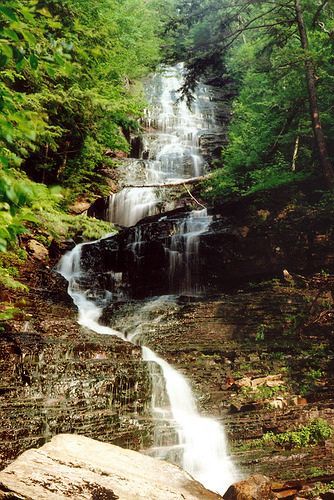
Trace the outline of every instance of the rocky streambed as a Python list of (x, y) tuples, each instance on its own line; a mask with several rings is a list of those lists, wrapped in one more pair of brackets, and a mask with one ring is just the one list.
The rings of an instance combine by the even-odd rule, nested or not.
[[(231, 281), (223, 294), (214, 288), (203, 297), (177, 296), (166, 298), (164, 306), (158, 305), (159, 323), (141, 319), (142, 299), (133, 297), (128, 303), (118, 302), (104, 312), (102, 322), (123, 329), (125, 317), (129, 330), (141, 322), (144, 342), (183, 373), (191, 383), (202, 413), (214, 416), (225, 423), (233, 456), (243, 474), (261, 472), (277, 480), (302, 480), (312, 486), (318, 481), (323, 485), (329, 485), (334, 475), (333, 439), (317, 430), (318, 439), (298, 443), (270, 441), (270, 434), (286, 436), (293, 430), (304, 429), (313, 423), (334, 425), (334, 388), (333, 301), (331, 211), (314, 202), (292, 206), (290, 194), (269, 203), (266, 197), (241, 204), (233, 216), (238, 222), (238, 231), (227, 230), (233, 235), (233, 253), (229, 246), (230, 267), (244, 258), (247, 239), (257, 263), (253, 268), (250, 260), (246, 279)], [(76, 322), (76, 310), (67, 296), (65, 282), (49, 268), (50, 262), (41, 262), (32, 254), (24, 276), (31, 289), (22, 316), (10, 323), (1, 335), (1, 458), (3, 467), (24, 450), (41, 444), (60, 432), (78, 433), (134, 449), (144, 450), (152, 444), (153, 429), (150, 407), (150, 384), (147, 366), (141, 360), (139, 348), (112, 337), (97, 335), (78, 326)], [(272, 235), (263, 241), (276, 259), (265, 265), (262, 246), (251, 245), (254, 235), (264, 238), (266, 229)], [(232, 211), (232, 205), (220, 211), (220, 220)], [(302, 200), (304, 187), (293, 194), (293, 199)], [(292, 241), (303, 242), (298, 254)], [(287, 229), (290, 235), (299, 235), (299, 239), (286, 239)], [(221, 244), (217, 246), (223, 254), (227, 247)], [(99, 276), (94, 285), (99, 290)], [(296, 255), (310, 257), (297, 260)]]

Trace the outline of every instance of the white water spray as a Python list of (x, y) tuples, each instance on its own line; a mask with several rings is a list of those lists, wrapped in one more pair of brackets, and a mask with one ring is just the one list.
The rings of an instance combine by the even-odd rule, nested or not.
[[(179, 439), (179, 444), (182, 449), (182, 466), (186, 471), (209, 489), (223, 494), (229, 486), (236, 478), (236, 471), (228, 454), (226, 437), (223, 428), (217, 421), (199, 415), (191, 389), (185, 378), (177, 371), (147, 347), (142, 347), (144, 361), (154, 362), (160, 366), (165, 380), (166, 388), (170, 402), (172, 416), (176, 424), (176, 429)], [(161, 407), (152, 409), (157, 413), (161, 413)]]
[[(146, 115), (147, 132), (144, 139), (145, 159), (135, 160), (129, 164), (127, 183), (134, 186), (143, 185), (147, 187), (129, 187), (110, 198), (109, 219), (125, 226), (131, 226), (144, 217), (158, 213), (160, 200), (157, 190), (146, 185), (152, 183), (163, 185), (172, 179), (184, 179), (200, 175), (205, 171), (205, 163), (200, 153), (199, 142), (200, 133), (204, 130), (214, 130), (215, 125), (212, 105), (204, 107), (200, 103), (208, 100), (205, 86), (200, 86), (196, 93), (198, 98), (190, 111), (184, 102), (177, 102), (177, 89), (182, 85), (182, 67), (178, 66), (152, 78), (150, 93), (152, 97)], [(224, 429), (217, 421), (199, 415), (190, 386), (184, 377), (150, 349), (142, 345), (143, 360), (160, 369), (158, 374), (159, 384), (152, 378), (153, 417), (162, 423), (162, 427), (156, 426), (157, 434), (168, 425), (176, 439), (177, 456), (182, 467), (207, 488), (222, 494), (238, 477), (228, 454)], [(63, 257), (59, 264), (58, 270), (69, 283), (68, 291), (79, 311), (79, 324), (99, 334), (114, 335), (126, 341), (141, 344), (145, 325), (156, 325), (163, 316), (170, 298), (162, 297), (147, 302), (141, 309), (123, 319), (119, 328), (115, 329), (100, 324), (99, 320), (107, 301), (95, 300), (93, 291), (87, 288), (90, 279), (81, 267), (81, 249), (89, 243), (79, 245)], [(170, 288), (175, 291), (196, 293), (199, 258), (199, 236), (208, 230), (211, 220), (206, 210), (194, 211), (183, 219), (178, 219), (169, 245), (164, 249), (169, 259)], [(131, 249), (139, 257), (142, 243), (140, 225)], [(158, 436), (155, 445), (162, 452), (157, 454), (165, 459), (168, 455), (159, 444), (163, 439)], [(168, 396), (168, 404), (159, 405)], [(183, 275), (181, 281), (177, 281), (177, 275)], [(137, 177), (138, 166), (141, 172)]]
[[(170, 411), (178, 438), (181, 455), (181, 466), (192, 476), (210, 490), (223, 494), (229, 485), (233, 483), (237, 477), (236, 471), (227, 452), (227, 445), (223, 427), (217, 421), (199, 415), (189, 384), (182, 375), (147, 347), (142, 346), (143, 360), (147, 362), (157, 364), (162, 371), (170, 404)], [(145, 312), (152, 312), (157, 305), (161, 305), (162, 298), (155, 301), (150, 301), (142, 308), (143, 316), (135, 312), (132, 322), (130, 317), (130, 335), (126, 335), (118, 330), (102, 325), (98, 322), (103, 310), (93, 300), (86, 298), (89, 291), (81, 288), (80, 280), (86, 276), (81, 267), (81, 249), (88, 243), (78, 245), (70, 252), (63, 256), (58, 266), (58, 271), (68, 282), (68, 291), (79, 311), (79, 324), (98, 334), (113, 335), (127, 341), (136, 342), (140, 341), (141, 323), (145, 318)], [(153, 408), (153, 417), (159, 412), (159, 408)], [(159, 316), (154, 321), (159, 322)], [(153, 392), (158, 388), (153, 387)]]
[[(199, 176), (205, 173), (206, 165), (200, 149), (200, 136), (204, 133), (219, 131), (215, 120), (214, 107), (207, 94), (208, 90), (205, 85), (200, 84), (195, 91), (195, 99), (190, 110), (185, 102), (178, 99), (178, 92), (183, 82), (183, 66), (180, 64), (174, 67), (165, 68), (162, 72), (156, 73), (146, 85), (147, 97), (149, 104), (145, 114), (142, 158), (136, 160), (132, 159), (126, 166), (126, 174), (123, 180), (123, 185), (133, 187), (126, 187), (119, 192), (110, 196), (107, 216), (109, 221), (125, 226), (133, 226), (141, 219), (150, 215), (158, 214), (164, 201), (164, 184), (169, 182), (180, 181)], [(148, 186), (154, 184), (156, 188)], [(139, 188), (135, 186), (147, 186)]]

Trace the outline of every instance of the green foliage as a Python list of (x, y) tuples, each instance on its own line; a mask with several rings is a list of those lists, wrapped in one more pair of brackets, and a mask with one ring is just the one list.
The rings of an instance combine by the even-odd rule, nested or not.
[(189, 2), (176, 1), (174, 16), (167, 26), (168, 31), (174, 34), (168, 46), (168, 58), (186, 58), (187, 79), (183, 90), (187, 95), (202, 77), (219, 82), (223, 86), (232, 80), (236, 84), (237, 96), (233, 101), (232, 118), (228, 131), (229, 141), (223, 152), (221, 167), (203, 188), (203, 195), (209, 199), (250, 193), (302, 180), (319, 171), (319, 160), (310, 117), (310, 106), (305, 69), (305, 58), (311, 60), (315, 68), (317, 80), (317, 94), (322, 120), (331, 158), (334, 159), (334, 129), (333, 122), (334, 97), (331, 91), (334, 75), (332, 60), (334, 44), (334, 9), (330, 2), (302, 0), (301, 5), (311, 49), (306, 53), (302, 48), (298, 28), (294, 0), (289, 0), (283, 4), (262, 0), (254, 2), (242, 0), (236, 4), (230, 0), (208, 0)]
[(7, 289), (18, 290), (23, 291), (27, 291), (27, 287), (18, 281), (19, 274), (18, 267), (22, 265), (25, 261), (26, 257), (26, 253), (18, 248), (15, 248), (15, 251), (8, 252), (4, 253), (0, 253), (0, 287)]
[(266, 328), (265, 325), (260, 325), (257, 330), (256, 332), (255, 339), (258, 342), (264, 341), (265, 339)]
[(47, 210), (57, 206), (61, 199), (58, 189), (49, 189), (44, 185), (35, 183), (29, 180), (24, 174), (13, 171), (6, 171), (2, 170), (0, 173), (0, 252), (6, 250), (17, 243), (17, 238), (23, 233), (27, 232), (26, 223), (38, 224), (40, 215)]
[(41, 219), (40, 219), (43, 226), (50, 235), (56, 239), (63, 238), (74, 238), (76, 239), (81, 238), (85, 240), (92, 240), (99, 239), (107, 234), (111, 234), (116, 232), (115, 228), (110, 223), (85, 216), (85, 215), (74, 216), (55, 210), (50, 210), (40, 215)]
[(285, 394), (287, 389), (286, 386), (279, 386), (271, 387), (264, 385), (263, 386), (259, 386), (255, 388), (251, 387), (242, 387), (242, 395), (253, 401), (261, 401), (274, 398), (280, 395)]
[(312, 392), (312, 391), (316, 390), (318, 382), (323, 378), (325, 374), (323, 370), (319, 368), (309, 368), (306, 373), (305, 373), (301, 382), (299, 386), (299, 392), (302, 396), (306, 396)]
[(0, 162), (4, 167), (20, 165), (35, 180), (50, 183), (62, 182), (71, 187), (75, 186), (77, 192), (91, 191), (100, 192), (99, 185), (104, 180), (98, 171), (108, 162), (104, 154), (107, 149), (128, 151), (129, 147), (128, 140), (132, 130), (138, 128), (138, 121), (144, 105), (140, 89), (134, 85), (135, 79), (140, 78), (154, 67), (159, 57), (159, 40), (155, 32), (159, 29), (159, 16), (152, 0), (103, 0), (97, 3), (84, 0), (66, 0), (60, 3), (55, 0), (40, 2), (33, 0), (7, 0), (6, 5), (0, 11)]
[[(2, 290), (26, 289), (18, 280), (18, 270), (21, 264), (8, 258), (13, 250), (18, 254), (21, 235), (30, 231), (34, 234), (44, 231), (55, 238), (77, 236), (87, 239), (98, 238), (111, 231), (110, 225), (81, 216), (77, 218), (64, 214), (69, 199), (83, 193), (90, 197), (105, 193), (106, 183), (103, 173), (104, 166), (112, 167), (112, 162), (106, 155), (107, 150), (128, 152), (131, 133), (138, 130), (138, 121), (145, 105), (141, 88), (137, 80), (149, 72), (158, 63), (160, 40), (157, 35), (163, 4), (158, 0), (101, 0), (97, 1), (79, 0), (7, 0), (0, 8), (0, 285)], [(15, 313), (15, 308), (4, 302), (0, 311), (0, 319), (7, 319)]]
[(311, 421), (309, 424), (302, 426), (298, 429), (293, 431), (288, 431), (284, 433), (274, 434), (273, 432), (269, 432), (264, 435), (262, 439), (263, 444), (270, 445), (274, 445), (288, 449), (295, 448), (300, 448), (325, 442), (327, 440), (331, 438), (333, 434), (333, 429), (326, 420), (320, 418)]
[[(312, 489), (309, 495), (309, 498), (313, 498), (315, 499), (319, 498), (319, 495), (323, 495), (326, 493), (330, 492), (330, 494), (331, 494), (334, 488), (334, 481), (332, 481), (325, 484), (318, 482), (320, 483), (315, 483), (314, 487)], [(328, 476), (329, 475), (331, 473), (327, 472)], [(322, 474), (325, 475), (327, 474)]]

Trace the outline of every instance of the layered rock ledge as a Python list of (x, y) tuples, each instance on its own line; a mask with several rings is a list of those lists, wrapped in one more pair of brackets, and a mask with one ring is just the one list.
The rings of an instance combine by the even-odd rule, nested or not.
[(150, 386), (148, 370), (142, 361), (140, 349), (115, 337), (98, 335), (79, 326), (77, 322), (77, 312), (66, 292), (66, 283), (61, 277), (39, 264), (28, 261), (26, 282), (30, 287), (30, 294), (25, 298), (25, 312), (10, 323), (0, 338), (0, 468), (5, 467), (21, 453), (29, 448), (41, 446), (53, 436), (60, 433), (77, 433), (125, 447), (140, 449), (150, 434)]
[[(284, 189), (275, 189), (219, 205), (212, 209), (213, 220), (208, 230), (200, 234), (198, 249), (198, 266), (195, 272), (194, 281), (209, 293), (235, 290), (250, 282), (257, 282), (275, 277), (281, 277), (284, 269), (294, 273), (311, 274), (323, 270), (332, 273), (334, 269), (333, 220), (333, 208), (329, 205), (325, 206), (321, 201), (320, 196), (310, 192), (311, 186), (305, 184)], [(82, 253), (82, 266), (95, 284), (95, 288), (114, 291), (116, 286), (113, 273), (123, 273), (123, 285), (133, 298), (140, 298), (178, 292), (179, 288), (171, 289), (169, 276), (170, 266), (169, 254), (165, 250), (171, 247), (171, 240), (180, 222), (187, 213), (183, 208), (160, 215), (149, 217), (139, 222), (136, 226), (126, 229), (115, 236), (84, 247)]]

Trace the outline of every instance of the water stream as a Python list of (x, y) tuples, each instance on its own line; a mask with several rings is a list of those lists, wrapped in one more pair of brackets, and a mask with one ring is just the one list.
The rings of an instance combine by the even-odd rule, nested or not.
[[(143, 360), (148, 363), (152, 374), (152, 413), (156, 423), (155, 442), (151, 451), (154, 455), (175, 461), (207, 488), (222, 494), (237, 477), (236, 471), (228, 453), (224, 429), (216, 420), (199, 415), (189, 383), (185, 377), (154, 352), (143, 344), (143, 327), (145, 323), (159, 323), (173, 297), (160, 297), (148, 300), (127, 316), (114, 328), (100, 324), (99, 320), (104, 308), (113, 301), (112, 294), (94, 296), (94, 290), (89, 290), (89, 279), (81, 265), (81, 252), (83, 247), (92, 243), (84, 243), (77, 246), (63, 257), (57, 268), (68, 282), (68, 291), (79, 311), (79, 324), (99, 334), (116, 336), (127, 342), (131, 342), (142, 346)], [(214, 126), (213, 111), (203, 113), (201, 102), (206, 96), (205, 85), (198, 89), (198, 101), (190, 111), (184, 103), (177, 103), (177, 91), (182, 81), (182, 67), (178, 66), (154, 76), (148, 85), (150, 107), (146, 113), (147, 128), (144, 169), (147, 183), (154, 181), (162, 185), (172, 178), (184, 179), (202, 174), (205, 170), (205, 163), (200, 153), (199, 144), (200, 131)], [(170, 245), (164, 249), (169, 260), (170, 289), (175, 290), (174, 282), (177, 275), (183, 274), (177, 292), (198, 293), (196, 273), (198, 261), (199, 235), (209, 229), (211, 219), (203, 209), (186, 215), (177, 221)], [(124, 225), (130, 225), (157, 210), (157, 194), (154, 188), (146, 187), (125, 189), (110, 199), (110, 216), (112, 220)], [(141, 238), (140, 226), (138, 226), (136, 240), (132, 252), (140, 252)], [(128, 180), (132, 184), (139, 182), (135, 168), (131, 168)], [(166, 424), (168, 428), (168, 439), (164, 442)], [(175, 439), (171, 444), (171, 434)]]
[(200, 151), (200, 139), (201, 135), (219, 130), (215, 117), (215, 109), (208, 94), (208, 87), (204, 85), (199, 85), (196, 91), (196, 98), (190, 110), (184, 101), (179, 101), (177, 91), (181, 87), (183, 79), (182, 73), (184, 67), (180, 64), (172, 68), (167, 68), (151, 77), (146, 86), (146, 94), (149, 105), (145, 112), (143, 142), (141, 158), (132, 160), (126, 166), (126, 174), (122, 182), (126, 187), (119, 192), (110, 196), (109, 201), (108, 220), (123, 226), (133, 226), (142, 218), (159, 213), (162, 202), (168, 198), (164, 185), (172, 182), (176, 182), (199, 176), (205, 173), (206, 164)]

